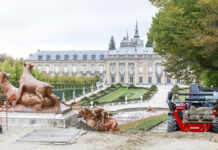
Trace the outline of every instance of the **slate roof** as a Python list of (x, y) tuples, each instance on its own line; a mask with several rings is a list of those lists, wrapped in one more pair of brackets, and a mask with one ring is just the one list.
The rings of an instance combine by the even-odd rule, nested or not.
[(59, 61), (60, 60), (66, 60), (65, 57), (65, 55), (67, 55), (69, 56), (69, 60), (74, 60), (73, 58), (75, 54), (77, 56), (77, 60), (83, 60), (83, 55), (87, 55), (87, 60), (92, 60), (92, 55), (95, 55), (95, 60), (100, 60), (101, 58), (101, 56), (102, 54), (105, 60), (106, 56), (107, 50), (80, 50), (58, 51), (43, 51), (39, 50), (37, 53), (31, 54), (29, 56), (28, 60), (38, 60), (39, 56), (42, 56), (42, 59), (40, 60), (46, 60), (47, 56), (50, 56), (50, 60), (56, 60), (57, 55), (61, 56), (60, 57)]

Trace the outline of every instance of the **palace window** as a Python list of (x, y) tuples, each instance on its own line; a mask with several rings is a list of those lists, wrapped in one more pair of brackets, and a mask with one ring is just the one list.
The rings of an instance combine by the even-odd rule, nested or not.
[(139, 78), (139, 83), (143, 83), (143, 77), (141, 75)]
[(124, 74), (125, 72), (125, 66), (124, 65), (120, 65), (120, 74)]
[(38, 55), (38, 60), (42, 60), (43, 56), (42, 55)]
[(167, 78), (167, 83), (170, 84), (171, 82), (171, 80), (168, 76)]
[(115, 65), (113, 65), (109, 68), (111, 69), (111, 74), (115, 74), (116, 70), (115, 72)]
[(60, 60), (60, 55), (56, 55), (56, 60)]
[(93, 60), (97, 59), (96, 58), (96, 55), (92, 55), (91, 58)]
[(111, 82), (114, 83), (115, 83), (115, 77), (113, 75), (111, 78)]
[(55, 68), (55, 74), (59, 74), (59, 66), (56, 65)]
[(51, 59), (51, 55), (46, 55), (46, 60), (50, 60)]
[(120, 82), (124, 83), (124, 76), (120, 76)]
[(64, 60), (69, 60), (69, 55), (65, 55), (64, 58)]
[(141, 64), (139, 67), (139, 73), (142, 74), (143, 72), (143, 66)]
[(85, 66), (84, 64), (82, 67), (82, 73), (85, 74), (86, 74), (87, 68), (86, 64)]
[(50, 73), (50, 67), (51, 66), (47, 65), (45, 67), (45, 73), (48, 74)]
[(151, 74), (152, 74), (152, 65), (149, 65), (148, 68), (148, 73)]
[(134, 73), (134, 65), (130, 65), (129, 68), (129, 73), (132, 74)]
[(64, 74), (68, 74), (68, 66), (66, 64), (64, 67)]
[(100, 74), (103, 74), (103, 70), (104, 72), (103, 68), (104, 69), (102, 65), (101, 66), (100, 64), (99, 69)]
[(91, 65), (91, 74), (94, 74), (95, 72), (95, 65)]
[(87, 55), (83, 55), (83, 60), (87, 60)]
[(157, 69), (156, 67), (157, 70), (156, 71), (158, 75), (160, 75), (162, 71), (161, 64), (157, 64)]
[(104, 55), (100, 55), (100, 60), (104, 60)]
[(77, 69), (76, 65), (73, 65), (73, 71), (72, 71), (74, 75), (77, 71)]
[(134, 80), (133, 76), (130, 76), (129, 79), (130, 83), (133, 83), (134, 81)]
[(73, 55), (73, 60), (77, 60), (77, 55)]
[(148, 83), (151, 84), (152, 82), (152, 77), (148, 77)]
[(157, 83), (160, 84), (161, 82), (161, 77), (157, 77)]

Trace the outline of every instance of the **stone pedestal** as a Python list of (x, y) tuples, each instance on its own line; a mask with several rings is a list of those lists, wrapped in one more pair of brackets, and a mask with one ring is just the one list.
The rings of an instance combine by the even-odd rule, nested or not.
[[(7, 116), (8, 120), (8, 126), (11, 127), (57, 127), (64, 128), (69, 127), (78, 122), (77, 119), (77, 113), (76, 115), (73, 111), (69, 111), (67, 112), (58, 114), (56, 113), (34, 113), (16, 112), (8, 112)], [(6, 120), (5, 115), (2, 116), (4, 116), (3, 119), (4, 123)]]

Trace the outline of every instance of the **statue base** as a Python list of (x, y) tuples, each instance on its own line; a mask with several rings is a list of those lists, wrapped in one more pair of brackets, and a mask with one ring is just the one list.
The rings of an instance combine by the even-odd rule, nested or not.
[(43, 112), (23, 111), (17, 112), (9, 110), (7, 114), (7, 120), (6, 118), (6, 114), (3, 114), (6, 112), (2, 112), (3, 125), (4, 124), (6, 124), (6, 120), (9, 127), (55, 127), (66, 128), (71, 126), (77, 123), (78, 122), (77, 118), (77, 114), (73, 112), (71, 108), (66, 106), (65, 105), (66, 108), (61, 107), (61, 111), (60, 109), (59, 113), (49, 112)]
[(67, 112), (71, 110), (71, 107), (69, 107), (61, 103), (60, 104), (60, 108), (54, 107), (45, 107), (40, 110), (36, 111), (38, 110), (34, 107), (28, 107), (18, 104), (17, 105), (13, 107), (9, 105), (8, 108), (8, 112), (24, 112), (28, 113), (26, 112), (33, 113), (31, 112), (38, 113), (63, 113)]

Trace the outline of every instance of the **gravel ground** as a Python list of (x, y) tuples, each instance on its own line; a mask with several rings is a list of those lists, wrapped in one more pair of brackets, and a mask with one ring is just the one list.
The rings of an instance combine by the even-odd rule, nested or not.
[[(173, 133), (161, 132), (118, 132), (114, 133), (110, 132), (108, 133), (100, 132), (102, 133), (96, 132), (90, 132), (90, 131), (78, 138), (75, 142), (64, 145), (46, 144), (28, 143), (24, 143), (16, 142), (16, 140), (38, 128), (9, 128), (9, 130), (4, 131), (4, 133), (0, 135), (0, 149), (3, 150), (16, 150), (14, 149), (21, 150), (19, 149), (26, 150), (86, 150), (185, 150), (183, 149), (192, 150), (206, 149), (209, 150), (217, 150), (218, 146), (218, 134), (210, 133), (189, 133), (177, 132)], [(74, 130), (72, 128), (68, 130)]]

